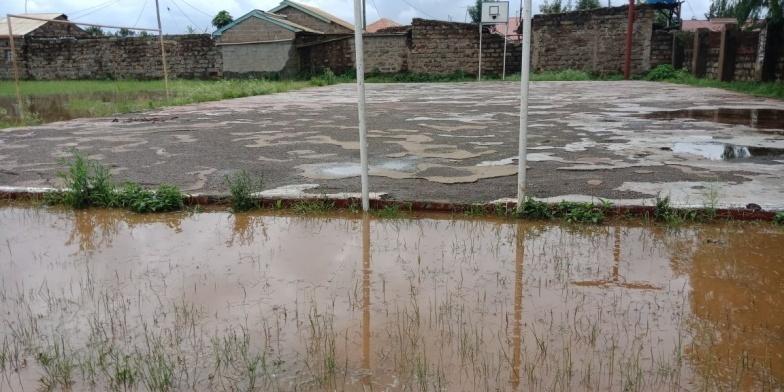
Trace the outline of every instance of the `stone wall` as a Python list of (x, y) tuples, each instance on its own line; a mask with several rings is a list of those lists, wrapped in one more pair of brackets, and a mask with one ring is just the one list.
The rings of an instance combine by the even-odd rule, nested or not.
[[(163, 78), (159, 40), (156, 36), (119, 38), (109, 37), (83, 39), (63, 38), (40, 38), (26, 37), (17, 49), (21, 78), (42, 80), (65, 79), (101, 79), (105, 78), (130, 79), (140, 79)], [(171, 78), (203, 78), (220, 77), (222, 73), (222, 60), (220, 52), (209, 35), (164, 36), (169, 73)], [(12, 77), (12, 70), (10, 62), (2, 61), (0, 65), (0, 77), (7, 78)]]
[(757, 67), (756, 67), (759, 45), (760, 31), (740, 31), (736, 37), (735, 60), (733, 79), (743, 81), (751, 81), (756, 80), (757, 74)]
[[(538, 15), (534, 16), (532, 27), (532, 70), (537, 71), (576, 69), (601, 74), (621, 73), (624, 65), (625, 41), (627, 28), (628, 6), (620, 6), (587, 11), (578, 11), (559, 14)], [(639, 74), (647, 72), (651, 67), (651, 56), (653, 28), (655, 10), (652, 6), (641, 5), (636, 8), (636, 15), (633, 27), (632, 73)]]
[(225, 31), (216, 39), (220, 43), (244, 43), (264, 41), (283, 40), (294, 40), (296, 34), (289, 30), (266, 21), (260, 19), (256, 17), (249, 17)]
[[(458, 72), (474, 75), (478, 73), (479, 49), (479, 33), (477, 24), (472, 24), (414, 19), (412, 25), (410, 70), (414, 73), (439, 74), (452, 74)], [(482, 35), (482, 73), (487, 74), (501, 75), (503, 68), (504, 40), (502, 36), (490, 32), (487, 26)], [(519, 72), (520, 68), (521, 46), (517, 43), (507, 42), (507, 73)]]
[(650, 67), (653, 68), (663, 64), (671, 64), (673, 60), (672, 56), (673, 52), (672, 48), (673, 44), (673, 36), (669, 31), (661, 30), (654, 30), (651, 40), (651, 44)]
[(299, 71), (299, 59), (293, 40), (287, 41), (241, 44), (227, 44), (219, 45), (222, 54), (223, 72), (224, 77), (263, 77), (272, 75), (279, 76), (295, 76)]
[(291, 6), (289, 6), (274, 12), (277, 14), (285, 16), (287, 20), (292, 22), (326, 34), (342, 34), (353, 33), (353, 30), (333, 22), (326, 22), (307, 14)]
[[(366, 72), (391, 74), (409, 71), (410, 45), (409, 35), (405, 33), (364, 34), (364, 55)], [(330, 69), (337, 74), (341, 74), (353, 70), (355, 65), (354, 36), (339, 36), (300, 45), (300, 57), (302, 61), (302, 69), (313, 74), (321, 73), (326, 69)]]

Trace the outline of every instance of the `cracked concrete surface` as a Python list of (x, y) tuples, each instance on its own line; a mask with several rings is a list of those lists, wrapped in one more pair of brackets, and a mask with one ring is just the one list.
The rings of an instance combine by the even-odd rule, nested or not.
[[(638, 81), (630, 82), (536, 82), (531, 85), (529, 145), (529, 194), (546, 200), (606, 198), (624, 204), (650, 204), (657, 193), (669, 194), (677, 205), (743, 206), (752, 202), (768, 209), (784, 209), (784, 153), (784, 131), (687, 119), (655, 120), (643, 116), (660, 110), (732, 108), (784, 109), (784, 102), (711, 89)], [(359, 192), (359, 166), (354, 85), (346, 84), (284, 93), (183, 106), (107, 118), (83, 119), (23, 128), (0, 130), (0, 185), (27, 187), (59, 186), (57, 171), (63, 168), (61, 161), (74, 148), (110, 167), (118, 181), (131, 180), (146, 185), (171, 182), (190, 192), (225, 192), (224, 176), (242, 168), (263, 177), (266, 190), (298, 190), (317, 195)], [(368, 84), (368, 122), (372, 191), (394, 199), (466, 202), (484, 202), (515, 197), (519, 85), (513, 81), (480, 83)], [(726, 146), (739, 155), (769, 148), (773, 154), (724, 160), (719, 157)]]

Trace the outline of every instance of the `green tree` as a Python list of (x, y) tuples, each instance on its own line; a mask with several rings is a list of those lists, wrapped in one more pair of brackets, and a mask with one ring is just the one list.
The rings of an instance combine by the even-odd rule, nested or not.
[(132, 37), (136, 35), (136, 31), (128, 29), (129, 28), (120, 28), (115, 34), (116, 36), (121, 37)]
[(475, 5), (468, 8), (468, 12), (471, 19), (472, 23), (479, 23), (481, 22), (482, 0), (476, 0)]
[(784, 13), (781, 0), (739, 0), (730, 6), (734, 11), (735, 15), (740, 25), (744, 24), (749, 20), (756, 20), (761, 19), (763, 15), (772, 25), (781, 26), (784, 22)]
[(544, 14), (555, 14), (567, 12), (571, 11), (571, 2), (572, 1), (568, 0), (564, 4), (563, 0), (545, 0), (540, 6), (540, 12)]
[(736, 2), (732, 0), (713, 0), (710, 5), (709, 10), (705, 15), (706, 19), (718, 18), (737, 17), (736, 6)]
[(600, 5), (599, 0), (578, 0), (575, 9), (580, 11), (589, 10), (593, 9), (600, 8)]
[(218, 12), (212, 21), (212, 25), (217, 29), (220, 29), (224, 27), (233, 22), (233, 18), (226, 9)]
[(99, 27), (95, 26), (90, 26), (86, 28), (85, 27), (84, 31), (93, 37), (100, 37), (105, 36), (105, 32)]

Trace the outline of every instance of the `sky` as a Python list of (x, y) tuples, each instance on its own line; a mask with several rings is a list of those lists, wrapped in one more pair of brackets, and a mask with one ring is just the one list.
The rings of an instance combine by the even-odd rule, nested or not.
[[(72, 20), (101, 24), (156, 28), (155, 0), (0, 0), (0, 15), (25, 12), (25, 4), (29, 13), (40, 12), (64, 13)], [(184, 33), (190, 27), (199, 32), (212, 32), (211, 19), (219, 10), (226, 10), (236, 18), (254, 9), (268, 10), (279, 4), (281, 0), (159, 0), (164, 33)], [(381, 17), (391, 19), (402, 24), (409, 24), (413, 17), (430, 19), (449, 20), (462, 22), (467, 20), (467, 7), (473, 4), (475, 0), (367, 0), (367, 20), (371, 23)], [(353, 22), (353, 0), (297, 0), (303, 3), (318, 7), (347, 21)], [(703, 19), (711, 0), (687, 0), (682, 7), (683, 19)], [(520, 4), (519, 0), (510, 0), (510, 10), (516, 14)], [(543, 0), (533, 0), (534, 13), (538, 13), (539, 5)], [(623, 0), (610, 0), (613, 6), (627, 3)], [(600, 0), (601, 4), (606, 5), (607, 0)]]

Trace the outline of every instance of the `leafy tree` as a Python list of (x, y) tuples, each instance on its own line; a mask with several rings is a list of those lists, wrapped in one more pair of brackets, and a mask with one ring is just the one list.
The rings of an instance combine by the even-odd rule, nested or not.
[(555, 14), (567, 12), (571, 10), (571, 2), (572, 1), (568, 0), (564, 4), (563, 0), (545, 0), (540, 6), (540, 12), (544, 14)]
[(233, 22), (233, 18), (226, 9), (218, 12), (212, 21), (212, 24), (215, 28), (220, 29), (224, 27)]
[(475, 5), (468, 8), (468, 12), (472, 22), (475, 23), (479, 23), (481, 22), (482, 0), (476, 0)]
[(739, 24), (743, 24), (749, 20), (759, 20), (764, 13), (766, 19), (773, 25), (781, 26), (784, 22), (784, 12), (781, 0), (738, 0), (730, 6), (734, 11), (735, 16), (738, 20)]
[(575, 9), (581, 11), (585, 10), (589, 10), (599, 8), (601, 7), (599, 1), (600, 0), (578, 0)]
[(105, 36), (105, 33), (100, 27), (96, 26), (90, 26), (86, 28), (85, 27), (84, 31), (93, 37), (100, 37)]
[(736, 6), (736, 2), (733, 0), (713, 0), (710, 5), (709, 10), (705, 15), (706, 19), (718, 18), (737, 17)]
[(115, 34), (116, 36), (121, 37), (132, 37), (136, 35), (136, 31), (128, 29), (129, 28), (120, 28)]

